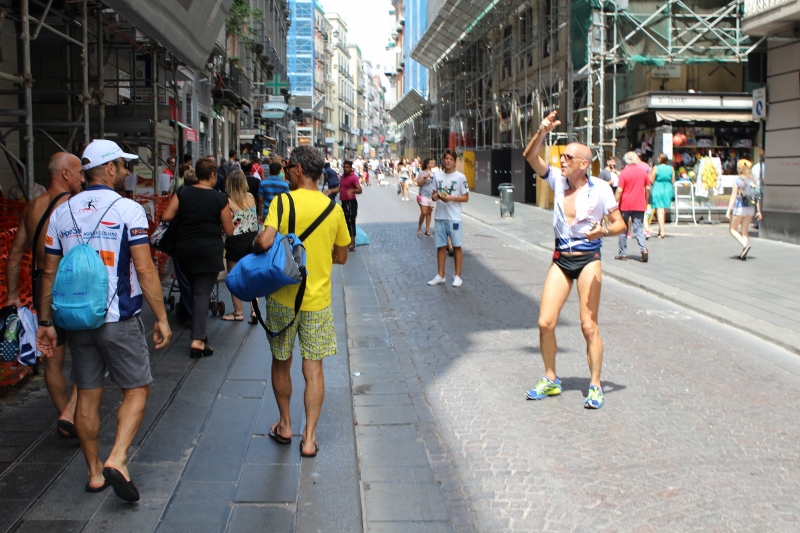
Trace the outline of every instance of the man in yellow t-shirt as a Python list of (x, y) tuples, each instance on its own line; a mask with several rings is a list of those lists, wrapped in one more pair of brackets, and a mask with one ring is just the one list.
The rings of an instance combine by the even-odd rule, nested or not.
[[(303, 242), (306, 250), (307, 283), (300, 311), (294, 323), (278, 336), (268, 338), (272, 354), (272, 383), (281, 419), (270, 428), (269, 436), (279, 444), (290, 445), (292, 436), (290, 406), (292, 385), (290, 373), (295, 336), (299, 336), (306, 390), (305, 397), (306, 425), (300, 443), (301, 457), (315, 457), (319, 449), (316, 439), (316, 428), (324, 397), (324, 381), (322, 358), (336, 354), (337, 342), (331, 306), (331, 282), (332, 264), (346, 264), (350, 239), (342, 208), (336, 205), (331, 213)], [(330, 204), (331, 199), (319, 191), (318, 182), (322, 175), (324, 159), (317, 150), (309, 146), (299, 146), (293, 150), (285, 173), (289, 183), (296, 214), (295, 233), (301, 235)], [(267, 298), (266, 326), (273, 331), (279, 331), (292, 321), (298, 285), (289, 285), (275, 292)], [(289, 204), (284, 194), (274, 198), (270, 206), (264, 228), (255, 243), (256, 250), (264, 251), (270, 248), (278, 231), (288, 234)], [(279, 226), (277, 204), (283, 202), (283, 215)]]

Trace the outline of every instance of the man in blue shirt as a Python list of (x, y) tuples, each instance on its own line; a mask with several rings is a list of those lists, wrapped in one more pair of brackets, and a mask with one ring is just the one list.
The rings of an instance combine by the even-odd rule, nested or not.
[(269, 176), (265, 179), (261, 181), (258, 191), (257, 210), (259, 217), (259, 224), (264, 219), (270, 204), (275, 196), (281, 193), (289, 193), (289, 188), (288, 183), (283, 179), (279, 178), (283, 167), (280, 163), (272, 162), (269, 166)]
[(336, 171), (331, 166), (329, 162), (325, 162), (323, 170), (323, 177), (325, 193), (332, 199), (335, 200), (340, 187), (340, 179)]

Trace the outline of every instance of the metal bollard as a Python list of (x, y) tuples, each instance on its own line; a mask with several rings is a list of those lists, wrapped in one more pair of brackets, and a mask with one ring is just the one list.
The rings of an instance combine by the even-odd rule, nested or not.
[(511, 183), (503, 183), (498, 186), (500, 202), (500, 216), (502, 217), (507, 215), (513, 217), (514, 215), (514, 192), (515, 186)]

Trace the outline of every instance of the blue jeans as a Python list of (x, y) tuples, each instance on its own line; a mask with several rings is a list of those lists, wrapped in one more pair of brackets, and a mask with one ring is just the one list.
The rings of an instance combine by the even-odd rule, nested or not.
[[(646, 250), (646, 241), (644, 233), (644, 211), (620, 211), (624, 221), (628, 224), (628, 218), (632, 219), (633, 233), (639, 245), (641, 251)], [(627, 231), (631, 231), (628, 225), (626, 233), (621, 234), (619, 237), (619, 256), (626, 256), (627, 252)]]

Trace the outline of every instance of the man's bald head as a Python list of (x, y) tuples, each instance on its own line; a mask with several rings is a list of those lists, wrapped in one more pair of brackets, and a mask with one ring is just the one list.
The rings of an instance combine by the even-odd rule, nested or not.
[(76, 163), (80, 166), (80, 159), (75, 155), (65, 152), (57, 152), (49, 159), (48, 170), (51, 178), (58, 176), (62, 171), (69, 168), (70, 163)]
[(572, 143), (567, 147), (572, 147), (573, 149), (572, 153), (577, 156), (591, 163), (592, 159), (592, 153), (590, 149), (586, 145), (578, 143)]
[(64, 152), (58, 152), (52, 156), (49, 162), (48, 167), (51, 179), (50, 187), (56, 190), (64, 189), (73, 194), (80, 192), (84, 179), (80, 158), (72, 154)]

